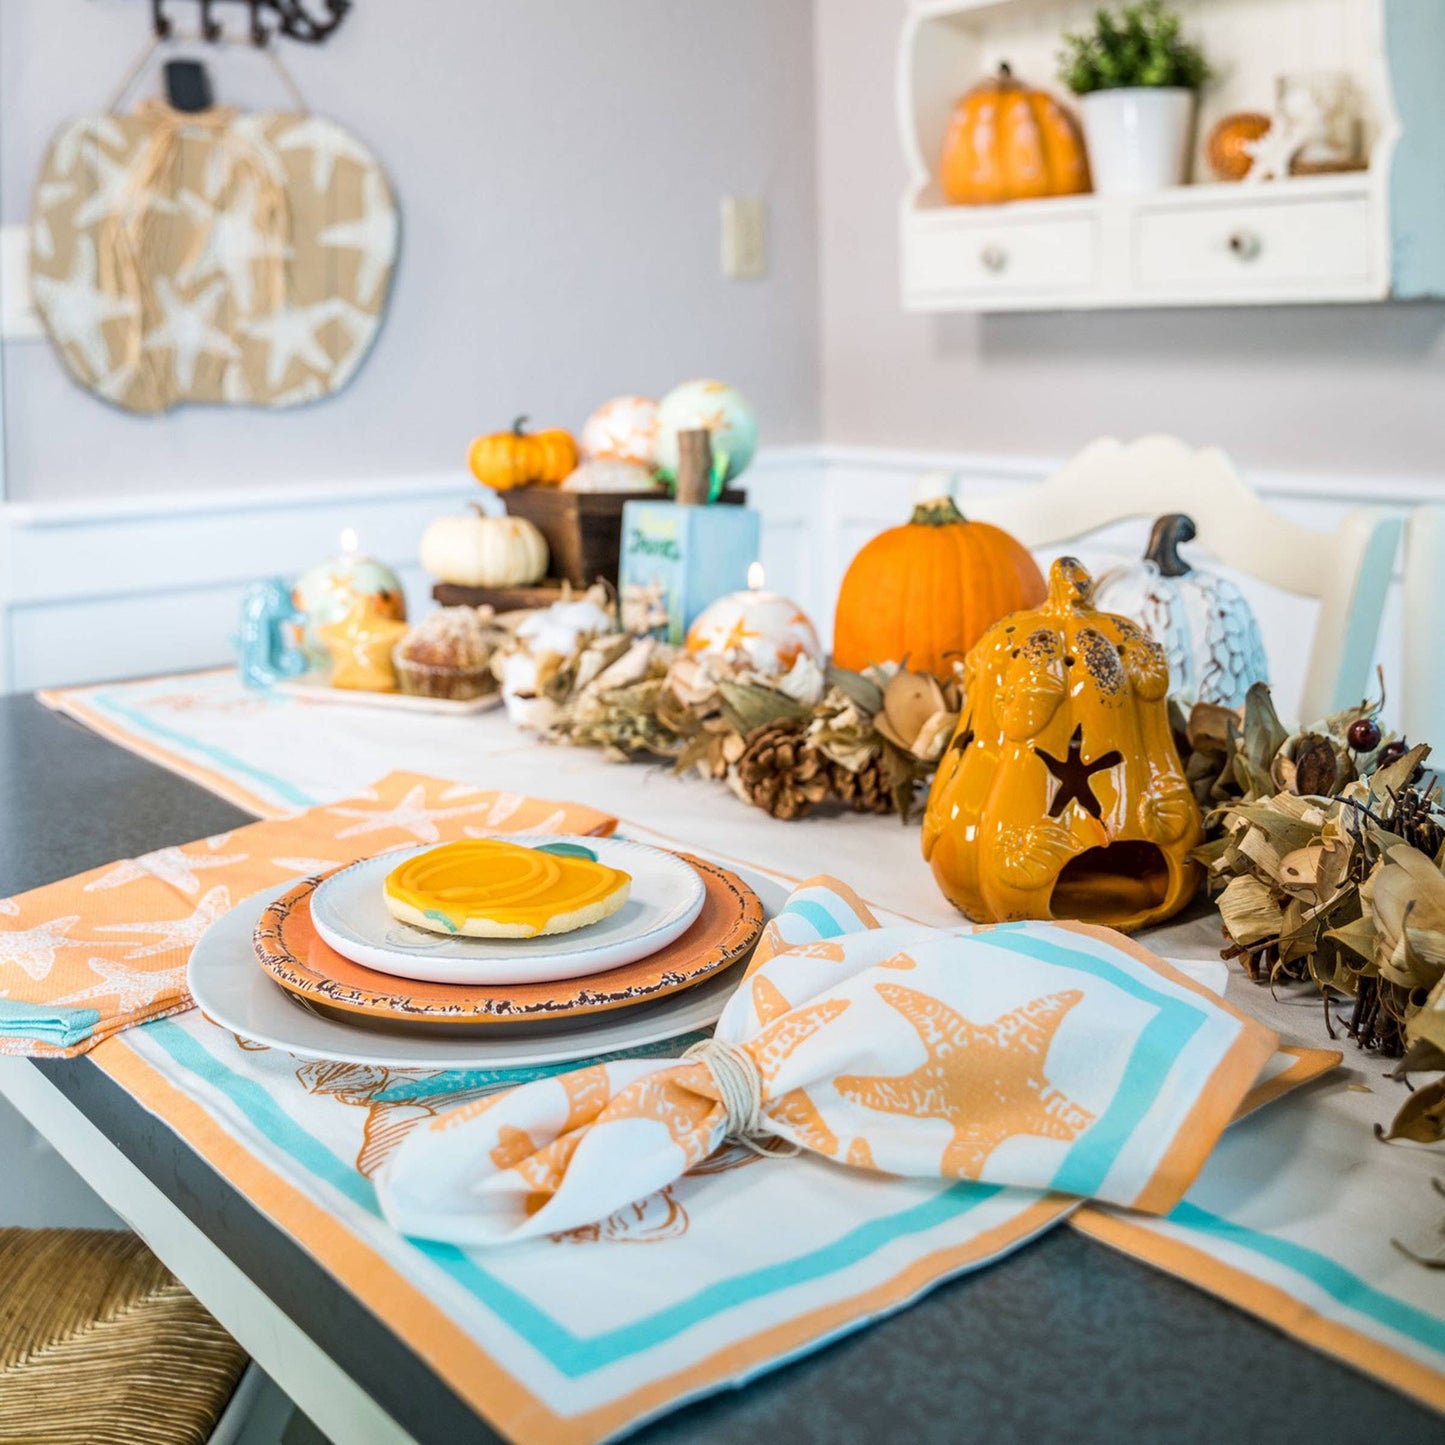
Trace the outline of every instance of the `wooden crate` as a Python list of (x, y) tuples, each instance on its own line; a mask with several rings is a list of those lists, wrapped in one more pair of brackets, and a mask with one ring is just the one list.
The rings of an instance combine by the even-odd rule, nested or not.
[[(585, 589), (601, 577), (615, 587), (618, 582), (623, 506), (630, 500), (663, 500), (665, 492), (578, 492), (536, 485), (503, 492), (502, 497), (508, 513), (531, 521), (543, 535), (550, 551), (549, 581), (569, 581), (574, 588)], [(719, 499), (719, 504), (744, 505), (747, 493), (739, 489), (727, 489)]]

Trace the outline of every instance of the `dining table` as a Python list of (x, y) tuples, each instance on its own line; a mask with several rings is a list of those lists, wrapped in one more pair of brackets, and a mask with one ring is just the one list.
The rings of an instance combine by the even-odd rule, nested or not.
[[(1003, 1262), (945, 1281), (903, 1308), (808, 1353), (644, 1424), (631, 1438), (641, 1442), (850, 1442), (1068, 1439), (1075, 1442), (1281, 1438), (1327, 1441), (1439, 1442), (1442, 1420), (1424, 1405), (1289, 1337), (1228, 1302), (1062, 1227), (1027, 1244)], [(136, 1231), (327, 1437), (341, 1445), (376, 1441), (481, 1442), (504, 1439), (407, 1341), (118, 1082), (84, 1056), (0, 1059), (0, 1089), (108, 1205)], [(0, 899), (107, 863), (230, 830), (255, 821), (243, 808), (23, 695), (0, 698)], [(726, 812), (733, 827), (786, 836), (798, 876), (838, 867), (828, 827), (780, 823), (697, 781), (698, 818)], [(568, 772), (563, 748), (553, 755), (561, 789), (582, 802), (589, 768), (629, 771), (594, 758)], [(867, 834), (922, 875), (915, 829)], [(647, 820), (647, 787), (622, 783), (635, 791), (634, 814)], [(618, 1276), (648, 1269), (645, 1249)], [(504, 726), (499, 719), (478, 720), (479, 738)], [(1189, 925), (1210, 936), (1207, 907)]]

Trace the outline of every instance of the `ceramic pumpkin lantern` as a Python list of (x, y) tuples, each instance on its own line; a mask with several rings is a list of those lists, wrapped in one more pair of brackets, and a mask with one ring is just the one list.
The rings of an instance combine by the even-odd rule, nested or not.
[(1187, 708), (1200, 701), (1240, 709), (1252, 684), (1268, 681), (1268, 663), (1258, 623), (1243, 593), (1225, 576), (1192, 566), (1179, 555), (1179, 546), (1195, 537), (1194, 521), (1181, 513), (1158, 518), (1141, 562), (1113, 569), (1100, 578), (1095, 589), (1096, 605), (1126, 615), (1145, 627), (1164, 648), (1170, 671), (1170, 691)]
[(991, 524), (967, 521), (947, 494), (950, 480), (945, 473), (924, 477), (911, 521), (874, 537), (854, 558), (843, 578), (835, 616), (834, 663), (841, 668), (856, 670), (907, 658), (914, 669), (945, 677), (986, 629), (1006, 613), (1039, 604), (1045, 593), (1043, 577), (1029, 552), (1009, 534)]
[(976, 922), (1071, 918), (1131, 931), (1166, 919), (1192, 899), (1201, 875), (1189, 852), (1202, 840), (1201, 818), (1173, 743), (1167, 707), (1168, 670), (1162, 649), (1135, 622), (1094, 609), (1089, 575), (1075, 558), (1061, 558), (1052, 567), (1044, 606), (1014, 614), (994, 625), (971, 651), (964, 671), (964, 710), (935, 776), (922, 829), (923, 853), (946, 897)]
[(650, 465), (657, 444), (659, 403), (651, 398), (630, 394), (611, 399), (594, 411), (584, 424), (580, 436), (581, 450), (584, 458), (627, 462)]
[(1090, 191), (1089, 167), (1083, 141), (1074, 118), (1047, 92), (1031, 89), (1015, 78), (1005, 62), (994, 77), (976, 86), (958, 102), (947, 129), (940, 157), (939, 181), (947, 199), (952, 204), (985, 205)]
[(524, 415), (516, 420), (511, 431), (484, 435), (474, 439), (468, 451), (468, 465), (477, 481), (499, 492), (533, 484), (559, 485), (576, 467), (578, 462), (577, 444), (570, 433), (558, 427), (528, 434), (525, 429), (527, 419)]

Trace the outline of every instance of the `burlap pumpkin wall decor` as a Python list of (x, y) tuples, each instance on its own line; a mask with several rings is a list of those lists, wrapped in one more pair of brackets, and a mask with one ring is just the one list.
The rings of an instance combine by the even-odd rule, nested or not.
[(375, 337), (385, 305), (397, 250), (399, 219), (392, 193), (375, 157), (336, 122), (293, 111), (244, 114), (222, 106), (186, 114), (155, 98), (124, 114), (94, 114), (67, 123), (50, 146), (37, 184), (31, 224), (31, 282), (37, 311), (65, 367), (82, 386), (129, 411), (156, 412), (189, 402), (291, 406), (338, 391), (352, 377)]
[(1076, 919), (1132, 931), (1168, 918), (1192, 898), (1201, 874), (1188, 855), (1201, 839), (1201, 819), (1173, 742), (1167, 707), (1169, 671), (1162, 648), (1131, 620), (1094, 609), (1090, 576), (1076, 560), (1064, 557), (1053, 564), (1044, 605), (1006, 617), (985, 633), (968, 655), (964, 675), (965, 703), (955, 735), (939, 763), (923, 826), (923, 851), (943, 892), (968, 916), (983, 923), (1030, 919)]

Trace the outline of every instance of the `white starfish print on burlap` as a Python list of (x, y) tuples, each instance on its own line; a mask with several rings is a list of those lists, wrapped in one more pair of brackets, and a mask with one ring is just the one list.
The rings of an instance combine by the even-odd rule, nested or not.
[(81, 147), (88, 143), (99, 153), (102, 144), (116, 150), (124, 150), (126, 143), (125, 132), (113, 116), (103, 113), (97, 113), (67, 128), (58, 139), (55, 146), (55, 170), (57, 174), (70, 174), (75, 168)]
[(126, 202), (132, 182), (132, 162), (128, 156), (117, 161), (97, 146), (90, 154), (89, 174), (82, 176), (81, 183), (92, 182), (94, 189), (89, 189), (73, 213), (72, 224), (77, 231), (83, 230), (121, 210)]
[(69, 1006), (114, 995), (115, 999), (114, 1012), (124, 1014), (150, 1004), (165, 991), (185, 988), (186, 964), (152, 972), (134, 969), (121, 962), (93, 957), (87, 960), (88, 967), (97, 977), (97, 982), (55, 1001), (59, 1005)]
[(110, 367), (109, 347), (103, 331), (104, 322), (114, 319), (135, 319), (139, 313), (139, 304), (133, 299), (107, 295), (98, 288), (95, 245), (90, 235), (82, 234), (77, 239), (70, 274), (63, 280), (36, 274), (31, 277), (31, 288), (43, 306), (47, 327), (58, 344), (75, 346), (94, 376), (104, 375)]
[(377, 299), (396, 253), (399, 219), (378, 170), (368, 169), (363, 178), (363, 214), (359, 218), (330, 225), (319, 233), (318, 239), (323, 246), (358, 250), (361, 254), (356, 283), (358, 299), (362, 305), (369, 305)]
[(284, 307), (268, 316), (248, 318), (243, 333), (245, 337), (265, 344), (268, 348), (266, 386), (273, 391), (280, 387), (292, 362), (297, 361), (323, 374), (329, 373), (334, 365), (331, 356), (316, 338), (316, 328), (335, 317), (337, 304), (329, 299), (306, 307)]
[(256, 226), (257, 186), (253, 177), (244, 176), (223, 208), (217, 208), (193, 191), (183, 191), (179, 204), (201, 225), (208, 228), (205, 247), (179, 279), (185, 282), (217, 269), (229, 280), (232, 293), (242, 312), (249, 314), (255, 309), (255, 261), (290, 258), (295, 252), (276, 236), (266, 234)]
[(217, 308), (226, 295), (226, 279), (217, 276), (191, 298), (182, 297), (168, 277), (154, 277), (154, 293), (165, 319), (148, 332), (144, 341), (145, 350), (172, 349), (176, 382), (184, 393), (193, 388), (199, 358), (202, 354), (217, 355), (230, 359), (239, 355), (239, 349), (229, 334), (215, 325), (213, 319)]
[(94, 942), (73, 939), (68, 936), (80, 920), (77, 914), (56, 919), (27, 930), (0, 932), (0, 966), (10, 965), (20, 968), (34, 981), (43, 980), (49, 975), (59, 950), (69, 948), (94, 947)]
[[(418, 841), (432, 843), (440, 841), (439, 821), (474, 813), (488, 806), (485, 802), (476, 802), (459, 806), (428, 808), (425, 803), (425, 787), (419, 784), (412, 787), (395, 807), (384, 811), (338, 807), (330, 807), (325, 811), (334, 815), (362, 820), (336, 834), (339, 839), (395, 828), (410, 832)], [(376, 795), (363, 793), (363, 797)]]
[(229, 891), (225, 886), (217, 886), (206, 893), (192, 914), (180, 919), (121, 924), (101, 925), (97, 931), (134, 934), (156, 934), (157, 938), (130, 951), (124, 957), (131, 959), (146, 957), (176, 949), (187, 949), (194, 945), (208, 926), (231, 907)]
[(229, 866), (246, 860), (247, 854), (188, 855), (177, 847), (169, 847), (132, 859), (123, 860), (100, 877), (85, 885), (84, 891), (89, 892), (109, 890), (145, 877), (153, 877), (190, 895), (198, 894), (201, 885), (197, 872)]
[(361, 145), (337, 125), (320, 117), (308, 116), (277, 139), (273, 144), (280, 151), (311, 150), (311, 177), (314, 190), (323, 194), (329, 190), (337, 161), (344, 158), (352, 160), (366, 169), (374, 164), (373, 158)]
[(42, 182), (37, 189), (31, 222), (30, 241), (32, 254), (41, 259), (51, 259), (55, 251), (53, 234), (49, 222), (48, 213), (74, 193), (75, 185), (68, 181), (55, 182)]

